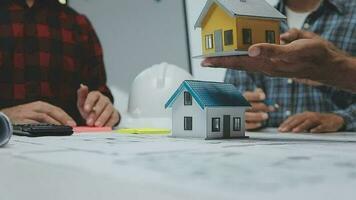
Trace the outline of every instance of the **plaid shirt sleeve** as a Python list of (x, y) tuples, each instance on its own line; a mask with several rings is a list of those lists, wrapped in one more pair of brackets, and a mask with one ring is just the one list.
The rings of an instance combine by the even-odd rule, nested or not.
[(354, 104), (345, 110), (335, 111), (334, 113), (342, 117), (345, 121), (345, 131), (356, 131), (356, 105)]
[[(352, 102), (347, 102), (345, 103), (349, 106), (345, 108), (331, 112), (335, 114), (342, 116), (345, 122), (344, 131), (356, 131), (356, 94), (344, 93), (346, 92), (338, 91), (340, 92), (335, 92), (334, 96), (340, 97), (337, 99), (352, 99)], [(353, 97), (345, 98), (339, 98), (343, 96), (342, 95), (352, 96)]]
[(84, 66), (82, 66), (81, 77), (83, 83), (87, 85), (91, 91), (99, 91), (106, 96), (111, 99), (112, 103), (114, 101), (113, 97), (106, 83), (107, 81), (105, 68), (103, 58), (103, 50), (100, 43), (99, 39), (96, 33), (89, 20), (84, 15), (79, 15), (77, 18), (77, 22), (81, 29), (81, 44), (83, 52), (83, 59)]
[(259, 74), (255, 73), (250, 73), (236, 70), (228, 69), (225, 76), (225, 82), (228, 83), (235, 85), (242, 93), (248, 91), (253, 91), (257, 88), (259, 88), (263, 89), (262, 77)]

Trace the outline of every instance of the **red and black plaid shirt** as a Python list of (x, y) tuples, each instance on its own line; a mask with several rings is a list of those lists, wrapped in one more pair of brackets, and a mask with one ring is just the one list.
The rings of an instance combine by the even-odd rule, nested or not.
[(91, 90), (98, 90), (113, 100), (112, 96), (106, 84), (106, 74), (103, 61), (103, 52), (97, 36), (92, 26), (86, 17), (77, 13), (77, 12), (67, 6), (61, 5), (55, 0), (37, 0), (34, 6), (30, 8), (26, 5), (25, 0), (0, 0), (0, 109), (36, 101), (41, 100), (62, 108), (79, 123), (83, 123), (76, 105), (77, 96), (76, 92), (81, 83), (88, 85)]

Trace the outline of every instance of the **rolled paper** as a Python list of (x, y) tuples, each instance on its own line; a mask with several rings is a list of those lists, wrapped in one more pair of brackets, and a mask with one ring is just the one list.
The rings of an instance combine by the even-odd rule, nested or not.
[(2, 113), (0, 111), (0, 147), (2, 147), (7, 144), (12, 136), (13, 132), (13, 128), (11, 123), (8, 117)]

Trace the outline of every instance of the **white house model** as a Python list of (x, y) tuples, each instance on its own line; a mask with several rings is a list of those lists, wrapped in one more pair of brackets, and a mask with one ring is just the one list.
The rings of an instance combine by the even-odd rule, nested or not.
[(181, 85), (165, 105), (166, 108), (172, 108), (172, 137), (188, 137), (210, 139), (235, 138), (245, 138), (245, 110), (251, 106), (234, 85), (222, 83), (197, 81), (188, 80), (183, 82)]

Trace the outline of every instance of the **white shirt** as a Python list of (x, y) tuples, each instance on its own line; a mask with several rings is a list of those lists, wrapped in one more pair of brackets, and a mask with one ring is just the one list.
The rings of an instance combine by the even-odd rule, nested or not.
[(302, 29), (304, 25), (304, 23), (307, 18), (311, 13), (313, 11), (308, 12), (304, 12), (302, 13), (296, 12), (292, 10), (287, 7), (285, 8), (286, 12), (288, 24), (291, 29), (293, 28)]

